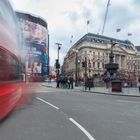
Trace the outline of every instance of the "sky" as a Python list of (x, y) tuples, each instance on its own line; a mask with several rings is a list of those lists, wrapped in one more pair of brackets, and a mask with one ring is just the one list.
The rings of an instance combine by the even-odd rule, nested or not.
[[(13, 7), (16, 10), (34, 14), (43, 18), (47, 21), (48, 25), (48, 29), (50, 37), (50, 65), (54, 67), (55, 60), (57, 57), (57, 47), (54, 43), (60, 43), (62, 44), (60, 52), (60, 62), (62, 66), (63, 60), (67, 52), (73, 44), (77, 41), (88, 32), (97, 34), (101, 34), (105, 15), (106, 7), (108, 0), (21, 0), (10, 0)], [(140, 4), (140, 0), (110, 0), (109, 10), (108, 13), (107, 20), (105, 28), (104, 35), (107, 36), (124, 40), (129, 40), (135, 45), (140, 45), (140, 38), (139, 40), (140, 32), (140, 14), (139, 10)], [(119, 28), (122, 30), (119, 32), (115, 32)], [(73, 35), (72, 42), (70, 44), (71, 37)], [(132, 34), (131, 36), (128, 36), (128, 32)], [(87, 25), (88, 20), (91, 22)]]

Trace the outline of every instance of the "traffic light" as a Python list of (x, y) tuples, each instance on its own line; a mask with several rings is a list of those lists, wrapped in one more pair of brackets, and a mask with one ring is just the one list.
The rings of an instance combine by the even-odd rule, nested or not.
[(56, 69), (59, 69), (60, 67), (60, 65), (57, 58), (56, 61), (55, 65)]

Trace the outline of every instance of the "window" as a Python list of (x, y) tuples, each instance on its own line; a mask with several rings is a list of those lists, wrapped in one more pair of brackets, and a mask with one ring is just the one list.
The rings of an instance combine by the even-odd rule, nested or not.
[(19, 79), (20, 68), (19, 63), (17, 58), (13, 56), (8, 52), (4, 51), (0, 49), (0, 81), (11, 81)]
[(102, 64), (102, 68), (105, 68), (105, 64), (103, 62)]
[(98, 68), (100, 68), (100, 62), (97, 63)]
[(93, 62), (93, 68), (95, 68), (95, 62)]

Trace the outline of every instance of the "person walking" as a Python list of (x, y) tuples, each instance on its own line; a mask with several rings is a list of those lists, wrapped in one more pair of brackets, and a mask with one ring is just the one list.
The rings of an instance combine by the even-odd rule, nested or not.
[(70, 84), (72, 90), (73, 88), (73, 77), (70, 77), (69, 81), (70, 79)]
[(110, 82), (110, 79), (107, 75), (104, 80), (104, 81), (106, 85), (107, 90), (108, 89), (110, 85), (109, 86)]
[(56, 88), (59, 88), (60, 82), (60, 76), (57, 76), (56, 83), (57, 81), (57, 85)]

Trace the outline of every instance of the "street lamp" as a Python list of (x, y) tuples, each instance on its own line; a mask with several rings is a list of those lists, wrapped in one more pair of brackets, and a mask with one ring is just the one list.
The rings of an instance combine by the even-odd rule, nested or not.
[(90, 58), (88, 63), (89, 69), (89, 76), (90, 78), (91, 66)]
[(76, 68), (75, 75), (75, 86), (78, 86), (78, 50), (77, 49), (73, 49), (73, 53), (74, 51), (76, 56), (75, 57), (75, 67)]
[(59, 61), (59, 50), (61, 49), (61, 45), (63, 44), (58, 43), (54, 43), (57, 45), (58, 49), (58, 59), (56, 59), (56, 63), (57, 75), (57, 87), (59, 87), (59, 79), (58, 81), (59, 75), (60, 64)]
[(80, 74), (80, 64), (81, 62), (82, 61), (78, 60), (78, 79), (80, 76), (79, 72)]
[(55, 43), (58, 47), (58, 63), (59, 61), (59, 50), (61, 49), (61, 45), (63, 44), (60, 43)]
[(87, 57), (85, 57), (85, 62), (84, 60), (85, 64), (85, 91), (86, 89), (87, 84), (86, 86), (87, 83)]
[(99, 75), (99, 70), (100, 64), (99, 57), (97, 62), (98, 72), (98, 77)]

